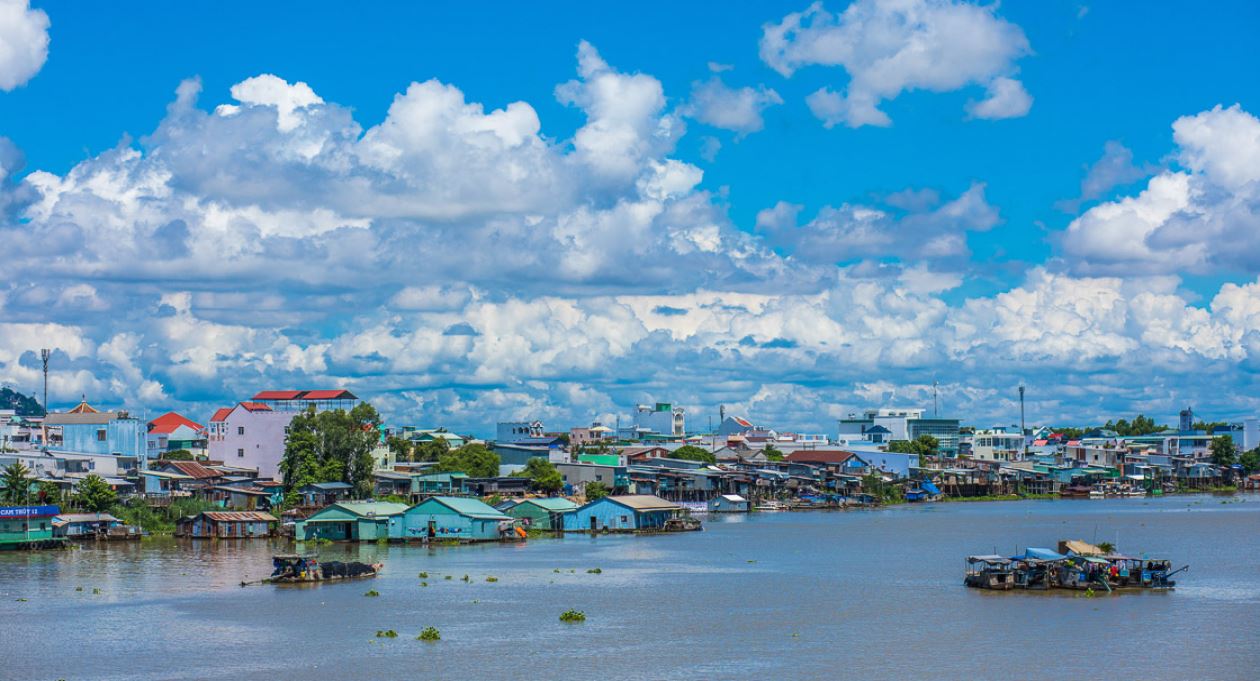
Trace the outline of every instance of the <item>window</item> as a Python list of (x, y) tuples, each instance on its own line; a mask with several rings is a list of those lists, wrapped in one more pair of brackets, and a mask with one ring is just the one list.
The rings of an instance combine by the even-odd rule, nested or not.
[(244, 435), (245, 433), (245, 428), (242, 426), (238, 426), (238, 435)]
[(244, 456), (244, 449), (242, 448), (238, 450), (238, 458), (243, 458)]
[(597, 474), (595, 477), (596, 481), (602, 481), (602, 474)]
[(104, 429), (98, 429), (96, 435), (97, 437), (97, 441), (104, 442), (107, 438), (107, 431)]

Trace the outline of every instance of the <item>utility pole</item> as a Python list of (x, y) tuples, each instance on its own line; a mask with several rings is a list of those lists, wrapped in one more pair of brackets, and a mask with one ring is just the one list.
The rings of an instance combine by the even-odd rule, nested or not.
[(48, 367), (51, 351), (47, 348), (42, 348), (40, 354), (42, 363), (43, 379), (43, 401), (42, 406), (43, 418), (41, 422), (41, 436), (43, 448), (47, 452), (48, 446), (48, 432), (47, 428), (48, 406)]
[(1027, 445), (1025, 419), (1025, 386), (1021, 383), (1018, 388), (1020, 404), (1020, 408), (1021, 418), (1020, 422), (1021, 430), (1021, 440), (1023, 444), (1023, 450), (1024, 458), (1027, 458)]
[(938, 399), (938, 383), (935, 379), (933, 382), (933, 394), (934, 414), (934, 418), (939, 418)]

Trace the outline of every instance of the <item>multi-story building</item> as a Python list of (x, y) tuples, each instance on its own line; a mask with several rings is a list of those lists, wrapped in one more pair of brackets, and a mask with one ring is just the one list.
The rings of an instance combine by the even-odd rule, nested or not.
[(175, 412), (169, 412), (150, 421), (147, 426), (146, 447), (149, 458), (154, 459), (166, 451), (185, 450), (195, 453), (206, 450), (206, 428), (199, 424)]
[(894, 440), (913, 440), (923, 435), (930, 435), (938, 441), (938, 450), (942, 455), (952, 457), (957, 455), (959, 447), (959, 423), (958, 419), (924, 418), (924, 409), (893, 408), (865, 409), (861, 414), (853, 413), (839, 420), (838, 439), (875, 439), (866, 436), (875, 428), (883, 428), (889, 432), (874, 431), (883, 442)]
[(542, 421), (498, 422), (496, 432), (496, 443), (503, 444), (508, 444), (540, 439), (545, 437), (545, 431)]
[(657, 403), (653, 405), (640, 404), (636, 406), (633, 423), (635, 428), (641, 432), (677, 437), (682, 437), (685, 433), (684, 409), (680, 407), (675, 407), (670, 403)]
[(570, 445), (574, 447), (580, 447), (588, 445), (593, 445), (614, 440), (615, 436), (614, 430), (597, 422), (588, 427), (582, 428), (572, 428), (570, 431)]
[(60, 443), (56, 450), (66, 453), (125, 457), (137, 460), (142, 469), (147, 458), (147, 449), (145, 443), (145, 425), (125, 411), (100, 411), (92, 407), (85, 400), (68, 412), (49, 414), (44, 422), (50, 431), (56, 431)]
[(210, 459), (220, 461), (225, 465), (257, 470), (258, 478), (280, 480), (279, 466), (285, 447), (288, 426), (296, 415), (309, 409), (320, 411), (340, 409), (348, 410), (359, 404), (359, 399), (348, 390), (334, 389), (330, 390), (268, 390), (257, 393), (252, 400), (215, 411), (207, 428), (207, 451)]
[(1025, 441), (1025, 437), (1021, 433), (1008, 431), (1000, 428), (979, 430), (974, 433), (972, 444), (971, 457), (976, 460), (1009, 462), (1022, 460)]

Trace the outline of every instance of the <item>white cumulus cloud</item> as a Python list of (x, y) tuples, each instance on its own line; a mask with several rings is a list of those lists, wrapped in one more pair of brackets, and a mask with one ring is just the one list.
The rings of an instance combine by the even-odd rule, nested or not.
[(44, 11), (30, 8), (29, 0), (0, 0), (0, 90), (10, 91), (25, 84), (38, 73), (46, 61), (49, 47), (49, 17)]

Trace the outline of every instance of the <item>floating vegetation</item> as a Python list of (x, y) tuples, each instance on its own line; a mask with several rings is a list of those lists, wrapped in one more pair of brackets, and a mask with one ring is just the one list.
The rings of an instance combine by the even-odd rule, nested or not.
[(441, 639), (439, 630), (434, 627), (430, 626), (424, 629), (417, 637), (417, 640), (428, 641), (437, 641)]
[(374, 589), (368, 591), (363, 595), (366, 597), (377, 597), (380, 595), (379, 592)]
[(429, 586), (426, 580), (419, 583), (421, 587), (427, 587)]
[(557, 569), (553, 569), (553, 573), (557, 573), (558, 574), (562, 572), (560, 569), (556, 568)]
[(101, 588), (93, 588), (92, 591), (93, 595), (99, 595), (102, 593), (100, 589)]
[(587, 621), (584, 612), (570, 609), (561, 614), (559, 618), (561, 622), (572, 623), (578, 623)]
[(419, 579), (426, 579), (430, 576), (427, 572), (423, 571), (418, 574)]
[(754, 564), (758, 561), (754, 560), (753, 560), (749, 559), (751, 560), (746, 560), (746, 563), (750, 564)]
[(568, 572), (571, 573), (571, 574), (576, 572), (576, 570), (574, 569), (569, 569)]
[(462, 576), (462, 581), (467, 582), (465, 583), (470, 582), (470, 576), (466, 574)]
[(586, 572), (589, 574), (602, 574), (602, 569), (597, 567), (596, 568), (588, 569)]
[(485, 581), (489, 583), (493, 583), (498, 581), (498, 578), (493, 576), (486, 576)]
[(392, 629), (387, 630), (379, 630), (375, 633), (377, 638), (397, 638), (398, 635), (396, 631)]
[(24, 598), (18, 598), (17, 597), (16, 602), (28, 602), (28, 599)]
[(453, 579), (453, 576), (451, 575), (447, 575), (443, 578), (446, 580), (448, 580), (448, 581)]
[(84, 590), (82, 586), (77, 586), (75, 589), (76, 592), (81, 592)]

